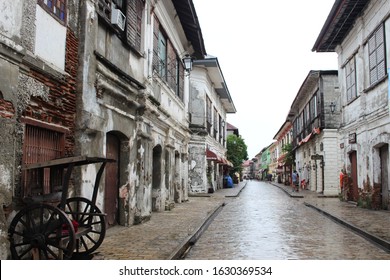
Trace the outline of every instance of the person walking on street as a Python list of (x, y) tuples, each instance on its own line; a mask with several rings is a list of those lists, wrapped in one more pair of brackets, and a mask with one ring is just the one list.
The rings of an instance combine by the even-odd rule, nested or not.
[(294, 172), (292, 174), (292, 180), (294, 187), (293, 191), (299, 192), (299, 176), (296, 170), (294, 170)]
[(341, 169), (340, 174), (340, 186), (341, 196), (343, 201), (347, 201), (348, 199), (348, 192), (347, 175), (344, 170), (345, 169)]

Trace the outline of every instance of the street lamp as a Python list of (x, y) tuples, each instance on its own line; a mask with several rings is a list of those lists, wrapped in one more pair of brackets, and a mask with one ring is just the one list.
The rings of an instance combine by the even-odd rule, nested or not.
[(336, 104), (333, 102), (331, 102), (330, 107), (331, 113), (333, 114), (335, 112)]
[(187, 73), (188, 73), (192, 70), (192, 66), (193, 60), (191, 56), (187, 54), (187, 55), (184, 56), (182, 60), (184, 65), (184, 67)]

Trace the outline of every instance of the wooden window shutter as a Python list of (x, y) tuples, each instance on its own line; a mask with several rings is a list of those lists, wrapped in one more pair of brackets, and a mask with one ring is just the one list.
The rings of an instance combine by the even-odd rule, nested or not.
[(168, 62), (167, 68), (168, 72), (168, 80), (167, 80), (170, 87), (175, 90), (176, 86), (177, 74), (177, 63), (176, 54), (174, 49), (170, 41), (167, 42)]
[(143, 1), (141, 0), (129, 0), (127, 3), (127, 14), (126, 29), (126, 33), (127, 43), (131, 46), (137, 51), (141, 51), (141, 31), (142, 23)]
[(158, 52), (159, 34), (159, 21), (157, 17), (155, 16), (154, 15), (153, 33), (153, 69), (159, 72), (158, 65), (159, 58), (158, 57)]
[(179, 68), (179, 96), (182, 101), (184, 98), (184, 78), (185, 74), (184, 71), (184, 67), (180, 60), (179, 64), (178, 62)]

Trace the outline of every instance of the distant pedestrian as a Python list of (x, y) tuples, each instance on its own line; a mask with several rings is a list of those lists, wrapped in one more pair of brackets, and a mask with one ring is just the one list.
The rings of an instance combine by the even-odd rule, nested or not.
[(299, 176), (296, 170), (294, 170), (292, 174), (292, 180), (294, 188), (293, 191), (295, 191), (299, 192)]
[(344, 169), (341, 169), (339, 177), (340, 181), (340, 189), (341, 197), (343, 201), (347, 201), (348, 199), (348, 182), (347, 178), (348, 178), (347, 174), (346, 174)]
[(229, 174), (225, 176), (226, 183), (226, 187), (229, 188), (233, 188), (233, 180), (232, 178)]

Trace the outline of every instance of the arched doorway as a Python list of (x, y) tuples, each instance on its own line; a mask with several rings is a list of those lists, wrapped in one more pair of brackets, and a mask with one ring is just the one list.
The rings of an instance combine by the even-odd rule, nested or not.
[(381, 185), (382, 207), (386, 209), (389, 209), (390, 205), (390, 197), (389, 172), (389, 168), (388, 170), (389, 162), (389, 146), (390, 145), (386, 144), (379, 149), (380, 162), (380, 166), (381, 176), (380, 175)]
[(120, 152), (120, 141), (118, 137), (113, 133), (107, 133), (106, 138), (106, 157), (110, 158), (115, 160), (115, 162), (109, 163), (106, 166), (105, 186), (104, 205), (104, 211), (106, 214), (106, 222), (107, 226), (112, 226), (118, 224), (119, 215), (118, 210), (119, 180)]
[(357, 155), (356, 151), (352, 151), (349, 155), (349, 157), (351, 165), (351, 169), (352, 189), (350, 189), (350, 191), (348, 195), (348, 200), (354, 201), (357, 202), (359, 197), (358, 187), (358, 183), (357, 164)]
[(174, 184), (174, 200), (176, 203), (180, 203), (182, 198), (182, 192), (181, 181), (180, 170), (181, 172), (180, 164), (181, 160), (180, 159), (180, 155), (178, 151), (175, 151), (175, 161)]
[(153, 148), (153, 153), (152, 174), (152, 211), (160, 211), (162, 206), (161, 203), (161, 186), (162, 170), (161, 172), (162, 166), (162, 149), (161, 145), (158, 145)]

